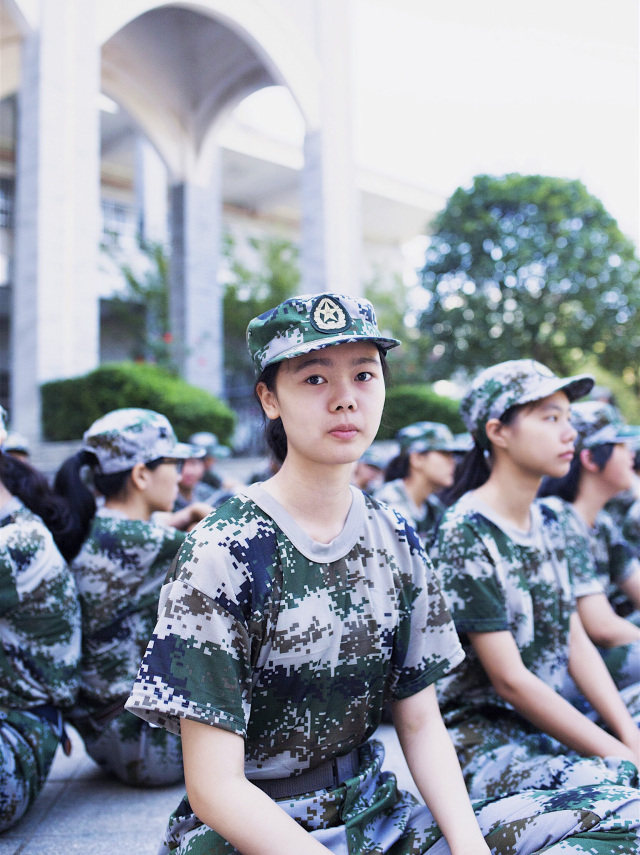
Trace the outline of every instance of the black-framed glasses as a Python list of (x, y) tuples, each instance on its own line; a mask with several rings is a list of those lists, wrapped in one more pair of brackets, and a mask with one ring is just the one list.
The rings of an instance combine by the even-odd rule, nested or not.
[(159, 463), (163, 464), (167, 464), (174, 465), (179, 473), (181, 473), (183, 469), (184, 463), (184, 459), (168, 458), (164, 457), (159, 459)]

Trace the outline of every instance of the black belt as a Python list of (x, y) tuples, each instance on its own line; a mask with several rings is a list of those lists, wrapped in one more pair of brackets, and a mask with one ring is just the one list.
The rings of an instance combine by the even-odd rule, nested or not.
[(258, 787), (273, 799), (293, 798), (318, 789), (332, 789), (339, 786), (356, 774), (359, 766), (358, 749), (356, 748), (346, 755), (336, 757), (326, 761), (316, 768), (305, 771), (287, 778), (275, 779), (252, 779), (251, 783)]

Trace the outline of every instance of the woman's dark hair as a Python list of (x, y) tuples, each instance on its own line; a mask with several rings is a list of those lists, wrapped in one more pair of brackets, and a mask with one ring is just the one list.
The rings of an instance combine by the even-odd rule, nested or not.
[(410, 470), (410, 454), (407, 450), (403, 450), (390, 461), (385, 469), (384, 478), (385, 482), (406, 478), (409, 474)]
[[(124, 489), (132, 470), (128, 469), (120, 472), (104, 474), (96, 471), (97, 459), (92, 452), (81, 450), (65, 460), (56, 473), (54, 480), (54, 491), (67, 502), (74, 517), (77, 540), (74, 556), (78, 553), (89, 532), (92, 519), (95, 515), (97, 506), (94, 492), (83, 475), (84, 467), (90, 467), (92, 474), (91, 479), (96, 491), (106, 498), (118, 495)], [(163, 458), (144, 464), (152, 470), (160, 465)]]
[[(487, 458), (488, 454), (476, 441), (473, 446), (463, 457), (456, 469), (453, 485), (449, 489), (442, 492), (439, 496), (446, 505), (451, 505), (467, 492), (478, 488), (488, 480), (490, 472)], [(505, 425), (512, 424), (519, 412), (528, 404), (512, 406), (499, 417), (499, 421)]]
[[(566, 475), (560, 478), (554, 478), (548, 477), (544, 479), (538, 492), (538, 497), (557, 496), (570, 503), (574, 502), (577, 495), (582, 467), (580, 457), (577, 453), (573, 458), (569, 470)], [(590, 449), (592, 459), (600, 472), (604, 469), (614, 450), (614, 443), (606, 443)]]
[(30, 510), (39, 516), (51, 533), (58, 548), (66, 561), (71, 561), (76, 554), (82, 541), (77, 519), (69, 503), (51, 487), (46, 477), (27, 463), (4, 453), (0, 453), (0, 481), (11, 494), (16, 497)]
[[(277, 462), (281, 465), (285, 460), (287, 453), (287, 439), (283, 424), (280, 418), (272, 420), (267, 418), (263, 410), (263, 421), (265, 425), (265, 439), (270, 450)], [(260, 406), (261, 404), (257, 391), (258, 384), (263, 383), (269, 391), (275, 392), (276, 378), (282, 363), (281, 361), (266, 366), (257, 379), (254, 386), (254, 395)], [(386, 385), (391, 377), (385, 351), (378, 346), (383, 377)]]

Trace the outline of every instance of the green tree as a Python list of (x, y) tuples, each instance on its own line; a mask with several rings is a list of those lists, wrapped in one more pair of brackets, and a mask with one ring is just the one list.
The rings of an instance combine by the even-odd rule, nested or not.
[(223, 303), (226, 388), (228, 392), (240, 396), (252, 393), (254, 378), (254, 368), (246, 347), (246, 329), (250, 320), (297, 293), (300, 282), (299, 255), (297, 247), (288, 240), (268, 237), (249, 238), (241, 248), (228, 232), (224, 239), (224, 253), (228, 270)]
[(502, 177), (478, 175), (469, 189), (458, 188), (433, 223), (433, 234), (420, 280), (430, 296), (419, 323), (430, 350), (426, 379), (447, 378), (462, 367), (469, 372), (506, 359), (534, 357), (561, 374), (582, 369), (590, 356), (606, 369), (622, 378), (626, 386), (640, 395), (640, 264), (636, 251), (598, 199), (589, 194), (581, 182), (549, 177), (513, 174)]
[[(176, 374), (177, 368), (172, 357), (172, 340), (169, 317), (169, 259), (166, 248), (162, 243), (142, 240), (139, 243), (140, 255), (134, 266), (128, 259), (122, 259), (118, 253), (106, 247), (102, 247), (116, 264), (124, 280), (125, 286), (124, 290), (110, 298), (110, 311), (124, 328), (129, 330), (131, 339), (135, 344), (132, 358), (155, 364)], [(131, 311), (131, 303), (143, 305), (142, 315)]]

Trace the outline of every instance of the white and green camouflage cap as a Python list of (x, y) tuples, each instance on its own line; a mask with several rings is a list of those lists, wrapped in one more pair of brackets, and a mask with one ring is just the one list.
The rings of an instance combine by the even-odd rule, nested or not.
[(397, 433), (396, 438), (400, 445), (402, 451), (407, 453), (432, 451), (455, 452), (467, 451), (469, 447), (468, 441), (461, 441), (456, 439), (446, 424), (429, 421), (421, 421), (404, 427)]
[(197, 446), (178, 442), (170, 422), (165, 416), (152, 410), (136, 408), (124, 408), (110, 412), (93, 423), (83, 436), (83, 449), (92, 453), (97, 457), (101, 473), (106, 474), (127, 471), (139, 463), (148, 463), (163, 457), (178, 460), (204, 456), (204, 449)]
[(579, 434), (575, 445), (579, 448), (593, 448), (602, 444), (630, 442), (634, 445), (640, 442), (640, 426), (627, 425), (616, 408), (608, 403), (597, 401), (586, 401), (571, 405), (571, 422)]
[(481, 448), (488, 448), (488, 441), (485, 430), (486, 422), (493, 418), (499, 418), (512, 407), (538, 401), (560, 390), (564, 391), (571, 402), (588, 394), (595, 382), (592, 376), (585, 374), (567, 378), (559, 378), (547, 367), (532, 359), (522, 359), (503, 362), (482, 371), (474, 380), (470, 388), (463, 398), (460, 405), (460, 413), (467, 428)]
[(250, 321), (247, 330), (247, 344), (254, 363), (259, 372), (270, 364), (301, 355), (310, 351), (341, 343), (366, 340), (376, 344), (386, 351), (400, 344), (398, 340), (383, 336), (378, 329), (373, 305), (366, 299), (331, 293), (295, 296)]

